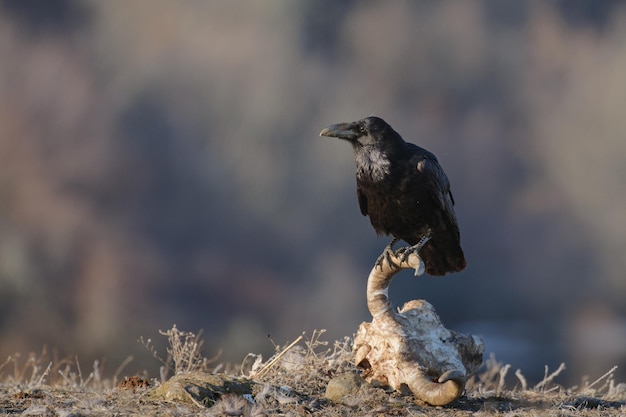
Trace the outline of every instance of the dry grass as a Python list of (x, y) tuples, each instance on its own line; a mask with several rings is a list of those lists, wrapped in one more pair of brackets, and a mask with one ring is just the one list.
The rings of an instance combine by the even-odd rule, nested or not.
[[(540, 415), (563, 416), (618, 416), (626, 414), (626, 384), (614, 382), (614, 368), (593, 380), (584, 380), (579, 386), (564, 388), (557, 383), (559, 375), (565, 368), (563, 364), (555, 370), (545, 369), (544, 379), (534, 386), (529, 386), (521, 371), (511, 372), (510, 365), (499, 363), (493, 355), (487, 359), (481, 371), (468, 382), (466, 395), (446, 407), (430, 407), (394, 392), (365, 385), (343, 399), (342, 403), (332, 403), (324, 398), (325, 387), (333, 376), (348, 372), (358, 372), (351, 362), (351, 338), (330, 343), (322, 339), (325, 331), (315, 331), (309, 336), (304, 334), (285, 346), (276, 346), (276, 353), (265, 362), (260, 355), (249, 354), (240, 366), (211, 365), (216, 359), (206, 359), (201, 353), (202, 342), (199, 336), (173, 328), (161, 333), (168, 338), (167, 358), (161, 359), (149, 340), (143, 343), (163, 364), (161, 375), (149, 381), (145, 375), (120, 380), (126, 362), (109, 378), (103, 378), (101, 366), (96, 362), (88, 372), (83, 371), (77, 360), (58, 360), (49, 356), (46, 350), (23, 358), (19, 355), (10, 356), (0, 366), (0, 415), (56, 416), (111, 415), (222, 415), (226, 416), (305, 415), (335, 416), (356, 415), (397, 416), (465, 416), (470, 415), (535, 416)], [(255, 380), (260, 388), (250, 395), (224, 395), (208, 409), (200, 404), (186, 405), (157, 400), (147, 396), (151, 388), (162, 384), (169, 373), (182, 374), (196, 371), (211, 372), (222, 371)], [(507, 378), (515, 381), (512, 387), (507, 385)]]

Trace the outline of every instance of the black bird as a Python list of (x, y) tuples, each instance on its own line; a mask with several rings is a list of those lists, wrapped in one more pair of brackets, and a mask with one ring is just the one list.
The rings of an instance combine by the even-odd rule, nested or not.
[(434, 154), (414, 144), (405, 142), (401, 136), (380, 117), (368, 117), (357, 121), (332, 125), (321, 131), (320, 136), (336, 137), (350, 142), (354, 150), (356, 165), (357, 195), (361, 213), (370, 217), (371, 223), (378, 235), (393, 235), (394, 239), (386, 249), (391, 251), (392, 245), (401, 238), (418, 250), (425, 266), (425, 271), (431, 275), (442, 275), (463, 270), (467, 265), (460, 243), (460, 234), (453, 206), (454, 202), (448, 179)]

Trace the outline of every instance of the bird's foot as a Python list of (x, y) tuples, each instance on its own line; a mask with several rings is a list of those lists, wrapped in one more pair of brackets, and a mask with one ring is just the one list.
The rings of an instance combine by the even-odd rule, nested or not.
[(401, 262), (405, 262), (411, 253), (415, 253), (419, 255), (419, 252), (426, 243), (430, 240), (430, 236), (423, 236), (420, 240), (416, 245), (399, 248), (395, 253)]
[(422, 248), (430, 239), (430, 235), (422, 237), (416, 245), (399, 248), (395, 253), (401, 263), (406, 262), (411, 254), (416, 254), (420, 259), (420, 264), (419, 268), (415, 269), (415, 276), (421, 275), (424, 270), (424, 265), (422, 260), (420, 256), (419, 257), (419, 252)]
[(383, 261), (387, 261), (387, 264), (391, 266), (394, 265), (391, 260), (392, 255), (396, 258), (397, 254), (393, 249), (393, 245), (399, 241), (400, 239), (398, 238), (394, 238), (385, 248), (382, 253), (378, 258), (375, 264), (377, 267), (381, 267), (382, 269), (382, 265)]

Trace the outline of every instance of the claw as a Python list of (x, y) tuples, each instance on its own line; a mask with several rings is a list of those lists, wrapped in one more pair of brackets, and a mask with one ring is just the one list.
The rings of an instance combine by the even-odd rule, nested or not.
[(391, 261), (391, 255), (396, 256), (396, 252), (393, 249), (393, 245), (399, 241), (401, 239), (397, 238), (394, 238), (385, 248), (382, 253), (378, 258), (375, 264), (378, 267), (382, 267), (382, 264), (383, 260), (387, 261), (388, 265), (394, 265)]
[[(426, 243), (430, 240), (430, 236), (423, 236), (420, 240), (416, 245), (399, 248), (395, 253), (401, 263), (406, 262), (411, 253), (415, 253), (419, 258), (419, 252)], [(420, 263), (420, 268), (415, 270), (415, 276), (422, 275), (424, 267), (423, 262)], [(419, 260), (421, 261), (421, 256)]]
[(420, 240), (416, 245), (405, 247), (399, 249), (395, 252), (401, 262), (405, 262), (411, 253), (415, 253), (419, 256), (419, 252), (426, 243), (430, 240), (430, 236), (423, 236)]
[[(430, 240), (430, 234), (422, 237), (416, 245), (410, 246), (402, 247), (394, 251), (393, 246), (396, 243), (401, 239), (395, 237), (385, 248), (382, 253), (378, 258), (375, 264), (376, 267), (382, 268), (383, 261), (386, 261), (391, 267), (395, 266), (391, 259), (392, 257), (396, 258), (402, 263), (407, 261), (409, 256), (413, 253), (419, 256), (419, 252), (424, 245)], [(415, 277), (424, 273), (424, 266), (423, 262), (420, 262), (420, 267), (415, 270)]]

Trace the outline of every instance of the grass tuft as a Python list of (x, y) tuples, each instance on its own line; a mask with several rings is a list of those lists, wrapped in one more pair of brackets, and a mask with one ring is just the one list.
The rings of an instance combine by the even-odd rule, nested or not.
[(152, 343), (151, 339), (144, 340), (140, 337), (140, 342), (152, 355), (155, 359), (159, 360), (162, 364), (160, 375), (162, 382), (166, 381), (171, 373), (175, 375), (200, 371), (216, 371), (209, 366), (216, 362), (221, 354), (221, 350), (214, 358), (205, 358), (202, 354), (202, 348), (205, 342), (201, 339), (202, 331), (199, 331), (197, 335), (192, 332), (187, 332), (179, 330), (175, 324), (171, 329), (164, 331), (159, 329), (159, 333), (167, 337), (169, 346), (166, 350), (167, 354), (166, 360), (162, 358)]

